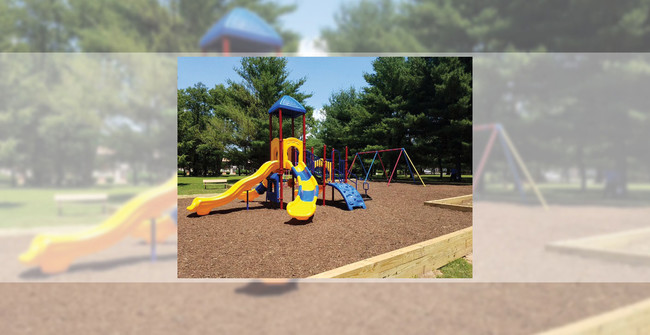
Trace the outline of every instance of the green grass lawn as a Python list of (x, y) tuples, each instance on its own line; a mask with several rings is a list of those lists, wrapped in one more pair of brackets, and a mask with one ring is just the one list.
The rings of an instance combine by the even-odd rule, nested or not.
[[(22, 228), (47, 226), (88, 225), (98, 224), (110, 216), (111, 208), (115, 209), (125, 203), (131, 198), (141, 192), (151, 188), (151, 186), (115, 186), (111, 187), (103, 187), (64, 189), (18, 188), (0, 188), (0, 216), (4, 218), (0, 222), (0, 228)], [(102, 214), (102, 203), (66, 203), (63, 208), (63, 215), (59, 216), (54, 198), (54, 194), (74, 194), (77, 193), (108, 193), (108, 210), (106, 214)]]
[[(439, 174), (433, 175), (421, 175), (422, 180), (426, 184), (472, 184), (472, 175), (461, 175), (461, 182), (451, 182), (449, 176), (445, 175), (441, 178)], [(402, 174), (393, 176), (393, 180), (391, 182), (395, 181), (400, 182), (413, 182), (413, 179), (409, 176), (411, 175), (405, 176)], [(387, 181), (382, 175), (378, 175), (374, 177), (374, 181)], [(417, 175), (414, 175), (416, 183), (421, 183)], [(366, 177), (360, 177), (362, 179)]]
[(464, 258), (460, 258), (446, 265), (440, 269), (442, 276), (438, 276), (438, 278), (472, 278), (473, 273), (473, 269), (472, 264), (465, 259)]
[(222, 185), (212, 184), (207, 185), (207, 189), (204, 189), (203, 180), (206, 179), (227, 179), (229, 186), (244, 178), (248, 176), (245, 175), (240, 176), (225, 176), (203, 177), (194, 177), (178, 176), (178, 195), (208, 194), (222, 193), (225, 189)]
[[(650, 206), (650, 184), (646, 183), (632, 183), (628, 185), (628, 195), (624, 198), (604, 198), (604, 184), (589, 184), (583, 192), (578, 184), (558, 183), (541, 183), (537, 185), (541, 193), (545, 199), (550, 205), (585, 206), (589, 205), (600, 206), (631, 207)], [(528, 184), (524, 185), (525, 199), (522, 199), (519, 192), (512, 183), (495, 183), (487, 183), (479, 193), (483, 199), (489, 200), (510, 202), (529, 203), (535, 205), (539, 205), (536, 195)]]

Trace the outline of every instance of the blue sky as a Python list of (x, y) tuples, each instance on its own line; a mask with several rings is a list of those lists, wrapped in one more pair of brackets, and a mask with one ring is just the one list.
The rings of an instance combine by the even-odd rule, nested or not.
[[(363, 77), (363, 72), (372, 72), (372, 65), (373, 57), (289, 57), (287, 67), (290, 72), (289, 79), (296, 80), (302, 77), (307, 77), (307, 81), (302, 87), (302, 92), (313, 93), (313, 97), (307, 99), (307, 104), (318, 110), (327, 102), (332, 93), (352, 86), (359, 89), (367, 85)], [(218, 84), (227, 84), (227, 80), (231, 79), (236, 82), (241, 82), (241, 77), (235, 73), (234, 68), (239, 66), (241, 58), (237, 57), (179, 57), (178, 62), (178, 88), (185, 88), (201, 82), (210, 88)]]
[(343, 3), (348, 3), (354, 1), (334, 0), (279, 0), (276, 1), (280, 4), (297, 4), (298, 6), (295, 12), (291, 13), (280, 18), (285, 28), (299, 33), (302, 38), (315, 38), (319, 36), (322, 28), (335, 26), (334, 16), (339, 10)]

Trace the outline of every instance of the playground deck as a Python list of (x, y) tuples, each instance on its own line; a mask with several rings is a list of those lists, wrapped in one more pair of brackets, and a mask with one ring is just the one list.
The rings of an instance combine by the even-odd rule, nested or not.
[[(331, 189), (328, 187), (326, 207), (319, 202), (314, 219), (306, 224), (291, 219), (284, 210), (271, 210), (258, 200), (251, 203), (250, 210), (246, 211), (245, 203), (237, 201), (216, 209), (209, 215), (198, 217), (183, 210), (193, 199), (179, 199), (178, 275), (182, 278), (253, 278), (276, 277), (306, 277), (374, 256), (408, 246), (472, 226), (472, 214), (422, 205), (424, 200), (447, 198), (471, 193), (471, 186), (452, 186), (444, 185), (429, 187), (410, 184), (392, 184), (388, 187), (385, 182), (371, 183), (369, 194), (373, 199), (366, 199), (367, 209), (348, 210), (339, 193), (335, 192), (335, 202), (331, 202)], [(291, 199), (290, 189), (285, 188), (285, 199)]]

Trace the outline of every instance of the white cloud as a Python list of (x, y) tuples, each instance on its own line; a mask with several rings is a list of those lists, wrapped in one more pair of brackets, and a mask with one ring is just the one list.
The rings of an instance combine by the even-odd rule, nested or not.
[(315, 109), (313, 112), (313, 118), (319, 121), (323, 121), (325, 118), (325, 114), (323, 110), (321, 109)]
[(305, 37), (301, 39), (298, 50), (298, 55), (301, 56), (313, 56), (311, 57), (327, 56), (326, 47), (326, 43), (316, 37)]

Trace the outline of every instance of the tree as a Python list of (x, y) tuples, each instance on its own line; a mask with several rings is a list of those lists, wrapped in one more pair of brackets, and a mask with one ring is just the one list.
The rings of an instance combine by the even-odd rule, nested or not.
[(18, 1), (0, 0), (0, 19), (0, 23), (4, 36), (0, 37), (0, 50), (8, 51), (57, 52), (82, 51), (87, 52), (176, 52), (199, 51), (198, 43), (202, 35), (219, 19), (232, 9), (239, 6), (245, 7), (257, 13), (276, 29), (285, 41), (284, 50), (290, 52), (297, 51), (299, 37), (297, 33), (280, 28), (280, 17), (296, 10), (296, 5), (281, 5), (261, 0), (133, 0), (128, 2), (116, 0), (102, 0), (89, 2), (81, 0), (57, 1), (22, 0)]
[[(242, 131), (238, 131), (236, 136), (244, 134), (245, 141), (238, 143), (237, 149), (247, 153), (251, 164), (258, 166), (268, 160), (269, 149), (268, 145), (268, 109), (279, 99), (285, 95), (291, 96), (303, 105), (306, 110), (307, 128), (311, 130), (312, 124), (313, 107), (306, 104), (305, 100), (313, 95), (301, 91), (302, 86), (308, 79), (304, 77), (294, 81), (288, 79), (287, 58), (259, 57), (247, 57), (242, 59), (240, 67), (235, 70), (243, 80), (239, 83), (229, 80), (230, 90), (230, 96), (236, 107), (229, 110), (233, 111), (226, 117)], [(285, 119), (283, 123), (283, 133), (285, 137), (289, 137), (291, 133), (291, 123), (289, 119)], [(302, 129), (302, 120), (298, 118), (295, 122), (296, 129)], [(274, 121), (275, 127), (274, 134), (277, 134), (277, 121)]]
[[(472, 67), (471, 58), (445, 57), (441, 58), (401, 57), (381, 57), (373, 60), (373, 72), (364, 74), (368, 86), (359, 93), (353, 88), (332, 93), (328, 104), (324, 106), (325, 119), (320, 125), (319, 137), (321, 141), (335, 147), (341, 148), (346, 145), (354, 152), (393, 148), (405, 148), (413, 160), (419, 164), (419, 168), (452, 165), (459, 170), (471, 170), (472, 116)], [(383, 163), (392, 167), (399, 153), (390, 152), (382, 155)]]
[(470, 0), (418, 0), (398, 1), (384, 0), (379, 2), (361, 1), (354, 5), (343, 5), (336, 17), (336, 28), (323, 30), (322, 35), (331, 52), (419, 52), (423, 50), (438, 52), (454, 51), (458, 52), (485, 51), (561, 51), (565, 52), (586, 51), (647, 51), (650, 40), (650, 19), (647, 14), (650, 8), (650, 0), (628, 0), (617, 2), (615, 6), (606, 1), (593, 1), (571, 0), (558, 2), (542, 0), (524, 1), (492, 0), (478, 2)]

